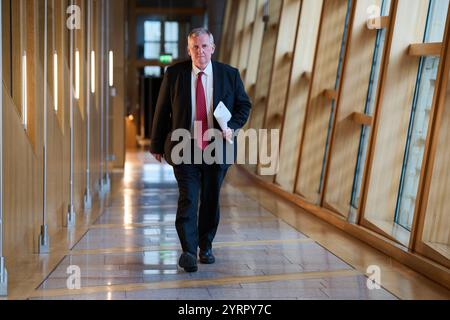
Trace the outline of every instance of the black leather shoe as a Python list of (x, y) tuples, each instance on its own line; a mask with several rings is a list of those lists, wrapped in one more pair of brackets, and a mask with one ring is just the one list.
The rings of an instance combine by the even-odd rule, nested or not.
[(184, 268), (185, 271), (190, 273), (195, 272), (197, 272), (198, 269), (197, 264), (197, 260), (195, 256), (190, 253), (186, 252), (184, 252), (180, 257), (179, 262), (179, 266), (183, 268)]
[(199, 255), (200, 261), (201, 263), (206, 264), (214, 264), (215, 262), (215, 258), (213, 254), (211, 249), (210, 249), (203, 251), (201, 250)]

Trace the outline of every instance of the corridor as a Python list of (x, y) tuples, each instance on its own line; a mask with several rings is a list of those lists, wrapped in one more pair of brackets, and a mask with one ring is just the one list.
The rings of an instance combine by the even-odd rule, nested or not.
[[(450, 151), (450, 0), (164, 0), (0, 0), (0, 73), (2, 80), (0, 107), (0, 300), (94, 299), (103, 300), (270, 300), (301, 299), (324, 300), (450, 300)], [(181, 248), (175, 226), (179, 194), (172, 168), (155, 160), (164, 154), (169, 161), (178, 130), (197, 133), (212, 128), (224, 131), (227, 141), (236, 133), (237, 164), (229, 170), (221, 195), (221, 223), (213, 246), (216, 264), (199, 266), (198, 273), (188, 274), (178, 266)], [(213, 172), (205, 176), (214, 183), (208, 188), (208, 211), (216, 211), (218, 197), (213, 184), (223, 181)], [(196, 262), (188, 257), (182, 265), (189, 270)], [(197, 132), (194, 119), (205, 125)]]
[[(177, 266), (180, 247), (174, 224), (177, 204), (177, 189), (172, 170), (168, 165), (160, 166), (147, 152), (129, 152), (124, 172), (116, 171), (112, 174), (112, 187), (111, 194), (86, 232), (73, 240), (73, 245), (45, 276), (38, 286), (23, 296), (18, 296), (14, 288), (23, 287), (27, 279), (12, 285), (11, 297), (23, 299), (94, 299), (104, 300), (141, 299), (224, 300), (317, 299), (350, 299), (449, 298), (448, 292), (419, 275), (307, 213), (297, 212), (296, 220), (302, 227), (300, 231), (293, 227), (296, 223), (289, 218), (292, 208), (273, 197), (264, 196), (264, 190), (252, 185), (253, 195), (247, 193), (245, 175), (239, 174), (239, 168), (232, 169), (222, 192), (221, 205), (222, 219), (214, 246), (217, 263), (212, 265), (199, 265), (198, 273), (188, 274)], [(382, 288), (370, 290), (361, 266), (376, 262), (382, 269)], [(68, 280), (73, 272), (71, 268), (79, 268), (81, 274), (80, 289), (68, 290), (72, 282)], [(267, 206), (277, 205), (279, 218), (257, 201), (258, 197), (265, 200)], [(341, 257), (328, 250), (320, 242), (326, 244), (335, 243), (330, 247), (342, 255)]]

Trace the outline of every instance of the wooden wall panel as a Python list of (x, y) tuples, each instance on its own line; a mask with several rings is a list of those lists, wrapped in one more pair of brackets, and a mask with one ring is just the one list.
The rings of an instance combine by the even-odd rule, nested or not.
[(353, 121), (351, 116), (353, 112), (364, 113), (367, 97), (375, 47), (377, 31), (368, 29), (367, 24), (367, 8), (374, 5), (381, 6), (381, 0), (359, 0), (356, 6), (355, 18), (348, 48), (348, 59), (343, 74), (341, 97), (337, 109), (335, 134), (330, 157), (330, 166), (325, 195), (325, 202), (338, 210), (341, 215), (348, 216), (350, 209), (351, 197), (359, 146), (361, 131), (361, 126)]
[[(12, 83), (11, 74), (11, 33), (10, 31), (11, 15), (7, 14), (3, 14), (2, 19), (2, 50), (3, 68), (2, 72), (3, 80), (10, 95), (11, 95), (11, 81)], [(2, 8), (2, 12), (10, 12), (10, 1), (1, 1)]]
[[(43, 87), (45, 83), (44, 76), (44, 57), (45, 59), (44, 46), (45, 4), (45, 0), (35, 0), (35, 28), (35, 70), (34, 74), (35, 88), (35, 95), (36, 99), (34, 107), (34, 135), (34, 153), (36, 157), (36, 169), (37, 171), (35, 185), (36, 183), (36, 192), (35, 197), (39, 197), (41, 194), (40, 200), (34, 209), (36, 213), (35, 224), (36, 232), (40, 231), (38, 227), (42, 224), (43, 200), (42, 202), (43, 188), (43, 176), (44, 140), (43, 142), (44, 134), (43, 126), (44, 124), (44, 91)], [(36, 240), (34, 244), (36, 250), (38, 250)]]
[[(39, 215), (42, 211), (42, 202), (33, 200), (40, 199), (42, 181), (40, 160), (36, 142), (37, 133), (36, 122), (40, 111), (42, 95), (37, 85), (42, 76), (39, 56), (40, 52), (38, 42), (39, 35), (38, 24), (38, 0), (22, 2), (23, 15), (34, 17), (28, 19), (26, 26), (21, 30), (23, 44), (22, 49), (27, 48), (27, 80), (28, 118), (28, 129), (24, 131), (21, 114), (17, 111), (21, 109), (16, 105), (6, 87), (2, 86), (3, 90), (3, 153), (4, 161), (3, 166), (4, 188), (4, 248), (6, 257), (17, 256), (17, 248), (27, 252), (35, 252), (37, 248), (37, 240)], [(11, 73), (16, 82), (14, 86), (21, 89), (21, 80), (22, 70), (13, 68)], [(20, 53), (18, 62), (22, 56)]]
[(268, 92), (270, 87), (270, 83), (273, 65), (276, 43), (278, 32), (278, 27), (282, 5), (283, 1), (269, 1), (269, 21), (264, 34), (257, 76), (258, 81), (256, 82), (255, 93), (250, 121), (252, 128), (259, 129), (263, 127), (264, 123), (265, 110), (267, 105)]
[(99, 190), (100, 172), (100, 111), (97, 105), (97, 100), (96, 96), (99, 94), (97, 90), (95, 95), (91, 99), (91, 115), (90, 113), (91, 121), (91, 141), (90, 145), (91, 163), (90, 162), (91, 174), (90, 178), (91, 186), (91, 191), (93, 194), (97, 194)]
[[(257, 77), (253, 99), (252, 111), (247, 126), (257, 130), (263, 128), (264, 124), (265, 111), (267, 106), (268, 98), (268, 94), (273, 67), (273, 63), (278, 32), (278, 27), (281, 11), (283, 1), (269, 1), (269, 20), (264, 33), (263, 40), (259, 62)], [(256, 173), (256, 165), (250, 165), (248, 169)]]
[[(114, 87), (116, 92), (116, 96), (110, 96), (110, 124), (110, 152), (116, 157), (112, 165), (117, 168), (123, 168), (125, 164), (125, 91), (125, 41), (125, 27), (126, 23), (124, 14), (126, 7), (126, 0), (117, 0), (111, 3), (111, 11), (110, 26), (111, 30), (110, 47), (114, 54)], [(117, 41), (119, 39), (122, 41)]]
[(49, 107), (48, 114), (48, 143), (47, 147), (48, 151), (47, 166), (47, 212), (49, 216), (47, 223), (51, 232), (55, 232), (60, 228), (64, 226), (65, 220), (65, 214), (67, 213), (69, 172), (67, 150), (64, 146), (69, 142), (68, 136), (61, 131), (61, 128), (57, 114)]
[(47, 72), (49, 76), (47, 80), (48, 108), (50, 110), (54, 110), (54, 53), (56, 49), (55, 38), (55, 11), (53, 5), (53, 1), (48, 1), (47, 16), (48, 14), (47, 21), (47, 33), (48, 37), (47, 42)]
[(253, 27), (250, 47), (249, 52), (248, 62), (246, 67), (245, 82), (245, 87), (247, 92), (252, 99), (254, 98), (259, 63), (261, 54), (261, 50), (264, 32), (263, 11), (265, 0), (257, 0), (256, 15), (253, 23)]
[(271, 76), (268, 102), (264, 122), (264, 128), (281, 130), (286, 99), (294, 54), (294, 49), (301, 7), (301, 0), (285, 0), (283, 3), (278, 31), (273, 67), (273, 71)]
[[(376, 134), (369, 167), (368, 185), (366, 191), (366, 200), (363, 208), (365, 217), (373, 222), (383, 221), (393, 224), (405, 151), (406, 141), (417, 77), (419, 58), (407, 55), (410, 44), (422, 42), (424, 33), (429, 1), (417, 0), (399, 0), (388, 66), (383, 84), (381, 100), (379, 104), (375, 130)], [(408, 11), (408, 15), (403, 14)]]
[[(30, 68), (29, 76), (35, 90), (35, 149), (22, 127), (20, 110), (13, 100), (8, 89), (4, 86), (3, 130), (4, 144), (4, 186), (5, 240), (4, 244), (6, 260), (11, 261), (23, 254), (37, 253), (37, 247), (43, 212), (43, 146), (44, 84), (49, 88), (44, 79), (44, 0), (31, 0), (33, 10), (28, 14), (34, 17), (27, 22), (34, 21), (35, 29), (28, 39), (34, 44), (34, 68)], [(69, 49), (68, 32), (65, 26), (65, 10), (67, 2), (55, 1), (58, 6), (57, 16), (58, 24), (54, 31), (50, 29), (49, 39), (53, 39), (53, 32), (56, 32), (60, 75), (59, 83), (60, 111), (55, 114), (51, 92), (49, 92), (47, 159), (47, 222), (50, 234), (50, 243), (53, 234), (65, 226), (69, 200), (70, 138), (69, 123)], [(86, 123), (81, 111), (85, 108), (84, 101), (74, 103), (74, 204), (77, 215), (82, 214), (83, 200), (85, 185), (85, 141)], [(92, 193), (98, 192), (99, 170), (99, 139), (99, 109), (94, 107), (96, 96), (90, 96), (92, 102), (91, 119), (91, 170)], [(125, 65), (123, 52), (124, 42), (116, 59), (116, 65), (119, 70)], [(124, 80), (118, 77), (118, 93), (123, 95)], [(21, 68), (12, 70), (16, 80)], [(78, 39), (82, 42), (87, 41), (84, 33)], [(116, 13), (121, 15), (123, 20), (123, 9), (119, 8)], [(53, 63), (53, 52), (49, 56), (49, 64)], [(115, 125), (114, 130), (120, 130), (120, 125)], [(96, 97), (98, 95), (100, 82), (98, 82)], [(121, 143), (118, 138), (115, 143)], [(54, 49), (49, 45), (48, 50)], [(116, 147), (123, 150), (123, 146)], [(48, 77), (54, 76), (49, 73)]]
[(95, 86), (96, 88), (94, 97), (95, 101), (94, 105), (97, 112), (95, 117), (94, 115), (93, 129), (93, 134), (92, 139), (94, 163), (92, 165), (93, 176), (92, 176), (94, 187), (94, 192), (98, 192), (103, 177), (101, 176), (105, 171), (102, 153), (104, 147), (101, 140), (101, 133), (104, 125), (102, 125), (102, 111), (104, 117), (104, 106), (105, 102), (104, 95), (102, 95), (102, 89), (101, 85), (102, 77), (102, 72), (104, 75), (104, 70), (102, 70), (103, 57), (101, 52), (102, 48), (102, 39), (103, 33), (101, 32), (102, 24), (102, 6), (103, 0), (94, 0), (94, 24), (95, 28), (94, 37), (94, 45), (96, 66), (95, 70), (96, 78), (96, 82)]
[(73, 111), (74, 117), (74, 158), (73, 156), (74, 164), (74, 208), (76, 213), (80, 213), (83, 212), (84, 204), (84, 194), (86, 183), (86, 123), (82, 113), (80, 109), (84, 109), (84, 105), (80, 105), (80, 104), (75, 98), (74, 101)]
[(58, 69), (58, 109), (56, 114), (59, 124), (63, 133), (65, 129), (64, 112), (65, 107), (68, 105), (68, 101), (65, 99), (66, 93), (66, 83), (67, 75), (64, 68), (66, 63), (64, 58), (66, 55), (67, 47), (66, 43), (65, 20), (65, 13), (63, 1), (54, 1), (55, 19), (55, 44), (57, 53)]
[(302, 135), (305, 115), (313, 65), (318, 33), (322, 10), (323, 0), (303, 0), (299, 28), (298, 30), (290, 83), (289, 90), (287, 94), (287, 101), (281, 138), (280, 153), (280, 163), (279, 172), (275, 180), (285, 191), (294, 192), (294, 188)]
[(231, 50), (230, 66), (231, 65), (234, 67), (238, 67), (239, 65), (240, 50), (242, 42), (243, 33), (246, 14), (247, 4), (248, 1), (238, 1), (237, 7), (237, 11), (233, 13), (237, 15), (236, 27), (234, 31), (233, 42), (233, 47)]
[[(87, 98), (89, 94), (86, 87), (88, 74), (87, 69), (87, 64), (88, 54), (86, 54), (87, 40), (87, 1), (83, 0), (76, 0), (75, 4), (81, 7), (81, 29), (74, 31), (73, 61), (75, 66), (75, 53), (78, 49), (80, 62), (79, 99), (74, 99), (74, 181), (74, 206), (75, 212), (82, 212), (84, 208), (84, 194), (86, 187), (86, 127), (87, 123), (86, 114)], [(74, 87), (76, 86), (75, 81), (75, 70), (74, 73)]]
[(38, 45), (37, 28), (38, 27), (37, 4), (37, 0), (28, 0), (26, 3), (25, 13), (28, 18), (25, 37), (27, 58), (27, 134), (34, 151), (36, 151), (36, 108), (38, 108), (37, 96), (39, 90), (37, 85), (38, 81), (37, 72), (37, 61), (36, 61), (38, 54), (37, 49)]
[[(80, 76), (79, 87), (80, 85), (79, 99), (77, 104), (81, 116), (84, 122), (85, 113), (86, 99), (86, 61), (87, 57), (86, 53), (87, 29), (86, 19), (87, 13), (86, 0), (75, 0), (74, 4), (81, 8), (81, 17), (80, 15), (81, 23), (81, 30), (74, 30), (74, 64), (75, 62), (75, 53), (77, 49), (79, 51), (80, 69)], [(74, 74), (74, 88), (75, 86), (75, 72)]]
[[(220, 60), (228, 64), (231, 62), (231, 53), (235, 48), (234, 44), (235, 38), (235, 32), (237, 25), (237, 11), (239, 7), (239, 0), (228, 0), (227, 3), (227, 9), (228, 19), (226, 19), (226, 25), (224, 29), (224, 34), (222, 37), (222, 42), (220, 52)], [(135, 0), (131, 0), (134, 2)]]
[(26, 253), (30, 253), (34, 252), (37, 244), (38, 228), (36, 228), (36, 223), (41, 207), (37, 197), (38, 193), (38, 180), (37, 160), (23, 127), (15, 105), (5, 87), (3, 87), (4, 92), (3, 97), (3, 143), (4, 153), (3, 172), (4, 194), (3, 198), (4, 228), (4, 255), (7, 261), (18, 258), (18, 252)]
[(223, 21), (222, 33), (221, 40), (221, 44), (219, 49), (218, 56), (220, 61), (224, 61), (225, 54), (225, 50), (230, 32), (231, 27), (231, 19), (232, 17), (231, 12), (233, 0), (229, 0), (228, 2), (227, 0), (225, 7), (225, 11)]
[(331, 110), (331, 100), (324, 95), (324, 90), (335, 89), (336, 79), (341, 48), (341, 43), (343, 36), (348, 6), (348, 1), (344, 0), (329, 0), (324, 2), (321, 30), (319, 34), (319, 39), (313, 76), (308, 105), (305, 131), (301, 153), (299, 173), (296, 191), (312, 203), (318, 203), (320, 200), (320, 193), (319, 188), (329, 123)]
[(21, 1), (11, 1), (11, 23), (16, 26), (20, 26), (22, 27), (11, 28), (11, 65), (12, 69), (11, 78), (11, 96), (18, 111), (20, 115), (22, 111), (21, 90), (21, 74), (16, 71), (21, 69), (21, 58), (23, 53), (20, 38), (21, 40), (21, 29), (23, 26), (20, 22), (20, 9)]
[(240, 69), (243, 80), (245, 82), (247, 63), (248, 65), (249, 54), (251, 42), (253, 28), (253, 24), (255, 19), (257, 0), (248, 0), (247, 3), (246, 12), (240, 40), (240, 49), (238, 61), (238, 69)]

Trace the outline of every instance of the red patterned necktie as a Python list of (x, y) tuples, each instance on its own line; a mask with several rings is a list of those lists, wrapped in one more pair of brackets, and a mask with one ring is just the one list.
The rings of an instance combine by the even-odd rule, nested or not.
[(205, 93), (202, 81), (203, 72), (199, 72), (197, 80), (196, 93), (196, 121), (201, 123), (201, 129), (198, 125), (197, 140), (197, 144), (201, 150), (205, 150), (209, 142), (203, 139), (205, 133), (208, 129), (207, 113), (206, 104), (206, 100)]

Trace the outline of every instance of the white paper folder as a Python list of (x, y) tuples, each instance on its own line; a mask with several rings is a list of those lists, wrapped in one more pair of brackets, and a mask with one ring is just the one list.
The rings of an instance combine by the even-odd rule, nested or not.
[[(232, 116), (230, 112), (221, 100), (214, 112), (214, 116), (219, 124), (221, 128), (223, 131), (227, 129), (228, 129), (228, 123), (231, 119)], [(227, 139), (227, 140), (230, 144), (234, 144), (232, 139)]]

